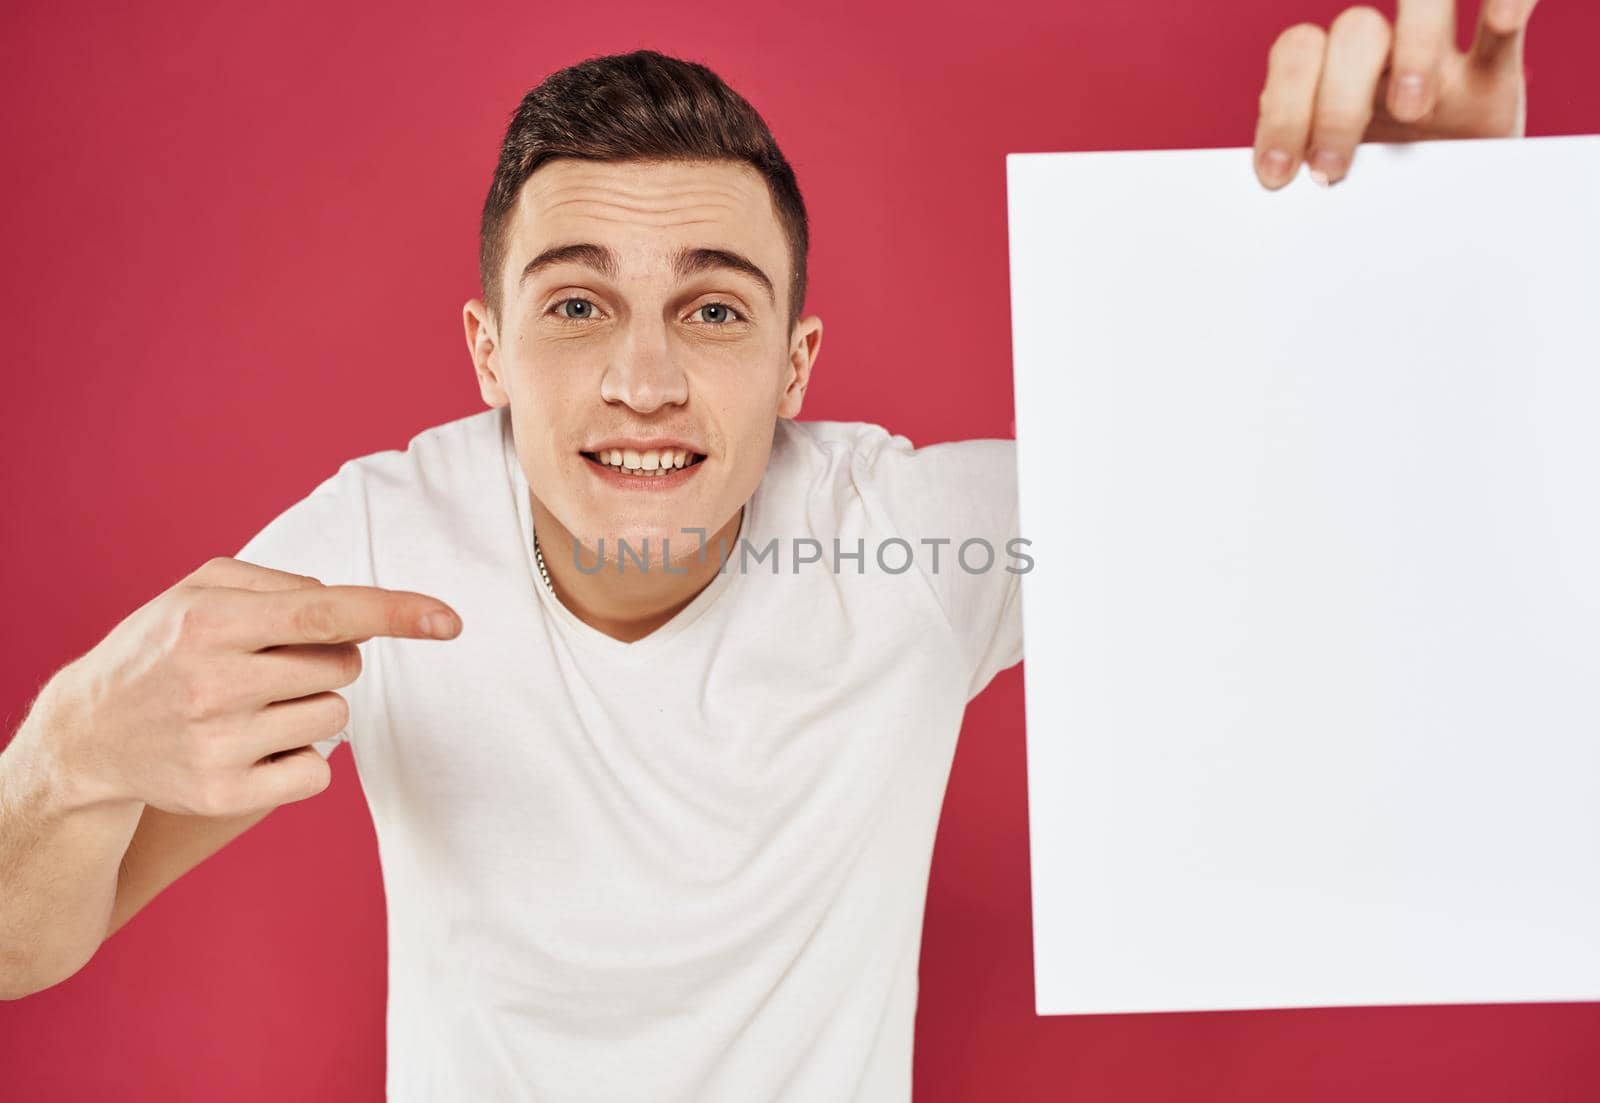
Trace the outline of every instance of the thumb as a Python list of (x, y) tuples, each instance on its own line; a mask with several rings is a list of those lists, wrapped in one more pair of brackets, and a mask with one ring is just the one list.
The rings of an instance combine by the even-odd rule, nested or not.
[(1481, 72), (1520, 71), (1523, 63), (1523, 50), (1528, 24), (1537, 0), (1483, 0), (1474, 38), (1467, 55), (1469, 64)]

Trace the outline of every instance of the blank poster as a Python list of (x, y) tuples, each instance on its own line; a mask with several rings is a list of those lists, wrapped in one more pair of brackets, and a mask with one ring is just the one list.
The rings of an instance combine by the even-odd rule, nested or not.
[(1361, 145), (1346, 181), (1320, 189), (1304, 173), (1278, 193), (1255, 182), (1249, 149), (1010, 154), (1007, 169), (1021, 532), (1036, 563), (1022, 578), (1036, 997), (1039, 1014), (1600, 1000), (1600, 136)]

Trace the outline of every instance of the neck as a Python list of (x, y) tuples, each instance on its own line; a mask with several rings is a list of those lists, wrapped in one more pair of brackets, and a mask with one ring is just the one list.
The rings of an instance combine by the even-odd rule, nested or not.
[[(530, 504), (535, 534), (555, 597), (586, 625), (623, 642), (634, 642), (668, 622), (717, 577), (720, 559), (733, 556), (745, 507), (741, 507), (716, 533), (708, 534), (703, 552), (698, 539), (691, 533), (669, 539), (671, 571), (664, 569), (657, 541), (650, 540), (646, 570), (630, 557), (618, 572), (616, 547), (608, 548), (604, 566), (592, 547), (576, 545), (574, 537), (530, 494)], [(644, 548), (629, 548), (642, 559), (646, 559)]]

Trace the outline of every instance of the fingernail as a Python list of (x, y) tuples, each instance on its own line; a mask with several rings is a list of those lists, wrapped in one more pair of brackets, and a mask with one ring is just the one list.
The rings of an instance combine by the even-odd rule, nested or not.
[(1262, 156), (1262, 169), (1265, 176), (1275, 182), (1280, 181), (1286, 177), (1292, 159), (1286, 152), (1279, 150), (1269, 150)]
[(456, 618), (445, 612), (439, 611), (425, 615), (422, 621), (422, 627), (427, 634), (435, 638), (449, 638), (455, 635), (459, 629), (459, 624)]
[(1337, 178), (1344, 165), (1344, 158), (1335, 152), (1327, 150), (1316, 150), (1308, 160), (1311, 178), (1320, 186), (1328, 187), (1337, 182)]
[(1426, 80), (1421, 74), (1409, 73), (1399, 78), (1396, 91), (1396, 113), (1408, 118), (1413, 117), (1421, 113), (1425, 105), (1426, 97)]

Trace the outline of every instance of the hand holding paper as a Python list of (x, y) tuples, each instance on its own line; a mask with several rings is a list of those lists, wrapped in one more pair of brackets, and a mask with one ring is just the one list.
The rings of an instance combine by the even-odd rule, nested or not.
[(1297, 23), (1281, 33), (1271, 47), (1254, 143), (1257, 176), (1267, 188), (1277, 189), (1292, 179), (1303, 157), (1318, 184), (1336, 184), (1348, 174), (1358, 143), (1441, 139), (1521, 137), (1525, 128), (1524, 36), (1536, 0), (1483, 0), (1474, 39), (1467, 52), (1457, 50), (1454, 0), (1400, 0), (1394, 26), (1374, 7), (1359, 4), (1340, 13), (1325, 31), (1315, 23)]

